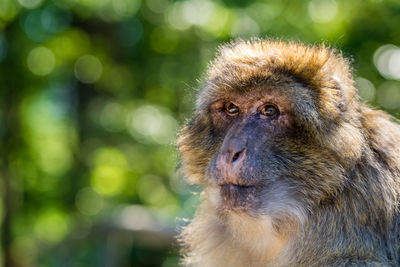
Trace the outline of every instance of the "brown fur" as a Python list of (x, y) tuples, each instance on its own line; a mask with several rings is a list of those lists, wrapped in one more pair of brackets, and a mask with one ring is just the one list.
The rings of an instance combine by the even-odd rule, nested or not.
[[(182, 129), (177, 143), (182, 157), (182, 170), (189, 183), (203, 185), (202, 202), (192, 222), (184, 229), (181, 238), (184, 248), (184, 265), (192, 266), (400, 266), (399, 246), (400, 142), (400, 128), (389, 115), (381, 111), (376, 111), (359, 102), (348, 61), (337, 51), (321, 46), (310, 46), (294, 42), (288, 43), (276, 41), (253, 40), (248, 42), (239, 41), (223, 46), (209, 68), (203, 88), (199, 94), (194, 118)], [(221, 208), (221, 198), (218, 186), (210, 180), (208, 169), (212, 159), (217, 153), (225, 136), (217, 134), (219, 119), (214, 119), (211, 111), (216, 100), (230, 98), (244, 104), (267, 98), (277, 98), (288, 112), (288, 123), (301, 129), (305, 141), (285, 139), (281, 153), (293, 160), (285, 162), (285, 168), (291, 170), (294, 182), (290, 188), (278, 187), (273, 191), (281, 201), (265, 214), (227, 211)], [(288, 197), (292, 191), (301, 196), (294, 198)], [(290, 114), (294, 110), (308, 115)]]

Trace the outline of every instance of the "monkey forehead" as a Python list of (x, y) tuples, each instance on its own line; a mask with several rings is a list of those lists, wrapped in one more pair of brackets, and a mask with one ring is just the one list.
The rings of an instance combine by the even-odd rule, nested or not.
[(254, 79), (261, 78), (265, 78), (278, 73), (294, 76), (303, 81), (309, 84), (321, 85), (324, 81), (329, 80), (334, 76), (339, 80), (344, 81), (349, 78), (349, 74), (350, 70), (348, 61), (342, 57), (340, 53), (323, 45), (319, 46), (312, 46), (300, 43), (291, 42), (287, 43), (279, 41), (258, 40), (244, 41), (240, 40), (220, 47), (216, 57), (209, 67), (207, 74), (209, 80), (220, 81), (228, 81), (232, 80), (236, 85), (238, 81), (245, 82)]
[[(245, 88), (254, 88), (254, 86), (266, 80), (277, 82), (285, 77), (291, 77), (313, 90), (324, 100), (331, 99), (333, 107), (326, 107), (330, 113), (336, 104), (335, 101), (342, 97), (348, 100), (354, 98), (355, 92), (350, 66), (348, 60), (342, 57), (340, 53), (323, 45), (317, 46), (312, 46), (295, 42), (286, 42), (254, 39), (249, 41), (244, 41), (240, 40), (220, 47), (219, 51), (215, 59), (209, 66), (207, 73), (207, 78), (200, 96), (198, 104), (202, 101), (203, 96), (213, 96), (218, 91), (241, 91)], [(330, 103), (326, 101), (323, 103)]]

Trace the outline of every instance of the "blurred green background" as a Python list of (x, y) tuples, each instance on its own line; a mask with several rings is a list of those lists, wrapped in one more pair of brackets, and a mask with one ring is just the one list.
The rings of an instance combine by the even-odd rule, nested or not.
[(253, 36), (300, 40), (312, 43), (328, 42), (353, 59), (356, 80), (362, 99), (395, 115), (400, 111), (400, 47), (400, 1), (367, 0), (257, 1), (235, 0), (194, 0), (180, 1), (156, 0), (0, 0), (0, 178), (1, 266), (176, 266), (179, 259), (173, 237), (178, 230), (177, 226), (186, 222), (176, 218), (190, 218), (198, 202), (197, 189), (186, 185), (177, 171), (178, 155), (173, 145), (177, 130), (191, 114), (195, 89), (218, 45), (236, 37), (247, 38)]

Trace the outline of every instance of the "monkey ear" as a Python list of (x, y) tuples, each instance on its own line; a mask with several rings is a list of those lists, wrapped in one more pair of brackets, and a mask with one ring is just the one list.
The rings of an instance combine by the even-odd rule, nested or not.
[(353, 106), (357, 101), (357, 95), (352, 76), (352, 73), (349, 61), (342, 57), (342, 55), (333, 50), (331, 55), (320, 71), (319, 75), (319, 81), (315, 81), (314, 84), (321, 87), (319, 88), (320, 96), (320, 103), (323, 108), (321, 112), (325, 113), (329, 117), (334, 117), (340, 113), (344, 112)]
[(332, 78), (335, 84), (337, 85), (334, 87), (337, 87), (339, 91), (338, 97), (339, 95), (338, 103), (337, 107), (338, 107), (340, 111), (344, 112), (346, 109), (347, 104), (346, 106), (347, 101), (345, 92), (340, 83), (340, 81), (336, 75), (333, 75)]

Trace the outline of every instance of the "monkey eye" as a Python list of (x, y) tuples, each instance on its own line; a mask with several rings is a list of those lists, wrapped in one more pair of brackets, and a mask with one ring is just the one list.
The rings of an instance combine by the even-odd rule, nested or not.
[(269, 117), (270, 118), (274, 118), (279, 115), (279, 110), (276, 106), (271, 104), (266, 104), (268, 105), (263, 106), (261, 110), (261, 113), (265, 116)]
[(235, 116), (240, 112), (239, 107), (234, 104), (230, 102), (225, 105), (225, 112), (230, 116)]

